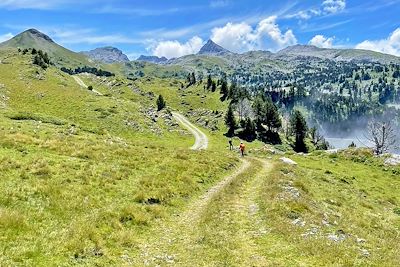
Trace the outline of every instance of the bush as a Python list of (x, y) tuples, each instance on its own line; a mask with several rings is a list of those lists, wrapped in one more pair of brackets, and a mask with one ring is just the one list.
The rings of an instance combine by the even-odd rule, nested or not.
[(88, 90), (93, 91), (93, 87), (94, 86), (90, 85), (88, 86)]

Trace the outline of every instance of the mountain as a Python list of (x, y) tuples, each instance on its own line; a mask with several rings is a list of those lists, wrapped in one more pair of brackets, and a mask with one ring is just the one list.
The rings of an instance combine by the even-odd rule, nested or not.
[(0, 44), (0, 49), (13, 48), (19, 48), (23, 49), (28, 48), (34, 48), (42, 50), (47, 53), (50, 57), (52, 62), (57, 65), (65, 66), (69, 67), (73, 67), (85, 65), (90, 65), (90, 64), (86, 56), (69, 50), (59, 45), (53, 41), (50, 37), (43, 33), (35, 29), (29, 29), (19, 34), (11, 39)]
[(200, 55), (219, 55), (232, 54), (230, 51), (222, 47), (211, 40), (207, 40), (209, 41), (202, 47), (198, 53)]
[(366, 62), (395, 63), (400, 63), (400, 58), (395, 56), (367, 50), (351, 49), (341, 49), (323, 48), (319, 48), (315, 46), (307, 45), (293, 45), (295, 46), (290, 46), (280, 51), (275, 54), (275, 58), (281, 59), (285, 59), (290, 61), (294, 59), (305, 58), (305, 57), (314, 58), (324, 59), (338, 61), (347, 61)]
[(146, 56), (142, 55), (137, 59), (137, 61), (141, 61), (153, 63), (159, 64), (160, 63), (164, 63), (168, 61), (169, 60), (165, 57), (150, 56)]
[(97, 48), (93, 50), (89, 51), (85, 51), (81, 52), (83, 54), (87, 56), (93, 60), (98, 61), (105, 63), (125, 62), (129, 62), (129, 58), (120, 50), (114, 47), (112, 47), (108, 46), (108, 47)]

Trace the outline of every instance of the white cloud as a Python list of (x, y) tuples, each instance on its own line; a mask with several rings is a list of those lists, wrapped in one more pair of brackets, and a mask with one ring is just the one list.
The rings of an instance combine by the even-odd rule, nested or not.
[(251, 49), (253, 44), (252, 40), (254, 39), (253, 34), (253, 30), (251, 26), (246, 23), (241, 23), (235, 24), (231, 23), (227, 23), (224, 27), (218, 28), (214, 28), (212, 31), (211, 39), (218, 44), (229, 50), (236, 52), (241, 52), (245, 50)]
[(14, 37), (15, 36), (11, 33), (7, 33), (7, 34), (0, 35), (0, 43), (8, 40)]
[(332, 48), (333, 46), (333, 42), (334, 38), (332, 37), (326, 37), (322, 35), (315, 35), (309, 42), (309, 44), (312, 45), (323, 48)]
[(322, 14), (321, 10), (317, 9), (312, 9), (308, 10), (302, 10), (296, 13), (292, 14), (286, 16), (286, 18), (295, 18), (303, 20), (307, 20), (315, 16), (318, 16)]
[(345, 9), (346, 5), (346, 1), (344, 0), (325, 0), (322, 5), (323, 9), (326, 13), (332, 14), (337, 13)]
[(156, 44), (153, 49), (149, 49), (152, 50), (153, 55), (160, 57), (164, 56), (168, 58), (175, 58), (180, 57), (185, 55), (194, 54), (198, 52), (201, 48), (203, 46), (204, 42), (200, 37), (196, 36), (195, 36), (185, 43), (181, 43), (178, 41), (161, 41)]
[(277, 50), (290, 45), (296, 44), (297, 42), (296, 38), (291, 30), (287, 30), (284, 34), (280, 29), (279, 26), (276, 22), (277, 16), (271, 16), (259, 22), (257, 26), (253, 28), (253, 27), (246, 23), (227, 23), (224, 27), (214, 28), (212, 31), (211, 39), (225, 48), (234, 52), (242, 52), (250, 50), (261, 49)]
[(388, 38), (379, 40), (366, 40), (356, 46), (356, 49), (363, 49), (375, 51), (394, 55), (399, 56), (400, 56), (400, 28), (397, 28), (394, 32), (390, 34)]
[(332, 14), (338, 13), (346, 8), (346, 0), (324, 0), (321, 5), (317, 7), (315, 6), (311, 8), (310, 9), (297, 11), (296, 13), (286, 15), (284, 18), (291, 19), (293, 18), (301, 20), (308, 20), (314, 17)]

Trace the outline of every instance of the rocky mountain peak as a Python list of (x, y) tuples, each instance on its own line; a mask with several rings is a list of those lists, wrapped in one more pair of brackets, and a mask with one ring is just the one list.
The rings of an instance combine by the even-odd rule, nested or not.
[(215, 55), (231, 53), (230, 51), (217, 44), (210, 39), (200, 50), (198, 54), (201, 55)]
[(43, 33), (35, 29), (29, 29), (24, 32), (20, 34), (22, 35), (26, 35), (28, 34), (32, 35), (32, 37), (46, 40), (46, 41), (54, 43), (54, 42), (50, 37)]
[(96, 49), (89, 51), (81, 52), (86, 55), (90, 58), (94, 60), (106, 63), (125, 62), (129, 62), (129, 58), (120, 50), (117, 48), (109, 46), (105, 47), (97, 48)]

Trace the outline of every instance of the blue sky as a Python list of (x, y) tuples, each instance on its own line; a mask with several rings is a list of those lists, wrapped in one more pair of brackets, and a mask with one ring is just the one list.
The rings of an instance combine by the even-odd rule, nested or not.
[(99, 0), (95, 1), (85, 0), (0, 0), (0, 41), (3, 41), (29, 28), (35, 28), (47, 34), (60, 44), (74, 51), (87, 50), (107, 45), (118, 47), (133, 59), (141, 54), (174, 57), (197, 52), (202, 45), (210, 38), (227, 49), (237, 52), (259, 49), (275, 51), (294, 44), (311, 44), (323, 47), (348, 47), (375, 50), (400, 56), (400, 0), (311, 0), (303, 1), (235, 0), (149, 1)]

